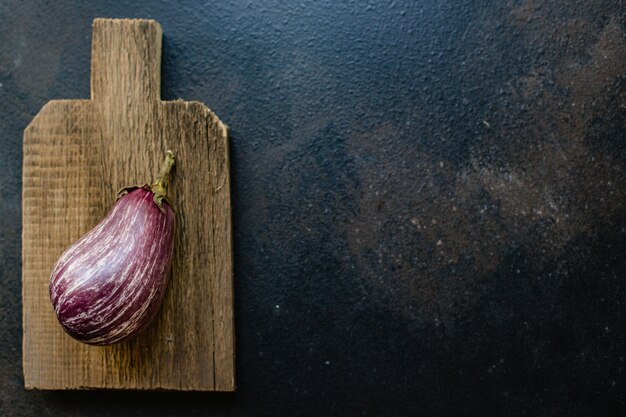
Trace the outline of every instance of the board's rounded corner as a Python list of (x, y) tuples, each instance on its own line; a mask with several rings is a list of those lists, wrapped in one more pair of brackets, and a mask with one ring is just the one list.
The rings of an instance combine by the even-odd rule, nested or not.
[(76, 107), (81, 106), (89, 105), (92, 101), (88, 99), (53, 99), (44, 104), (25, 128), (24, 131), (24, 140), (28, 137), (32, 129), (36, 126), (41, 123), (44, 118), (48, 115), (55, 112), (58, 107), (63, 108), (67, 111)]
[(161, 105), (165, 106), (165, 108), (173, 108), (180, 106), (189, 109), (196, 109), (198, 114), (200, 114), (208, 120), (210, 126), (217, 127), (217, 129), (224, 140), (228, 141), (230, 129), (229, 126), (220, 119), (215, 112), (204, 103), (196, 100), (188, 101), (179, 98), (175, 100), (161, 100)]
[(44, 104), (34, 116), (33, 118), (23, 131), (26, 135), (32, 128), (38, 124), (45, 114), (50, 112), (51, 108), (53, 108), (58, 100), (51, 100)]
[(209, 108), (204, 102), (194, 101), (190, 103), (198, 104), (201, 108), (205, 117), (210, 120), (210, 125), (215, 126), (220, 133), (222, 138), (227, 141), (229, 136), (229, 129), (228, 125), (221, 120), (214, 111)]

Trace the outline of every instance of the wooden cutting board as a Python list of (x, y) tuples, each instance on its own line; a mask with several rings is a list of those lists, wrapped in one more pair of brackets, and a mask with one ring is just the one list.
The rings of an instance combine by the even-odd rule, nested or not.
[[(156, 21), (96, 19), (93, 24), (91, 75), (91, 100), (53, 100), (45, 105), (24, 132), (23, 191), (23, 368), (26, 389), (84, 389), (88, 388), (234, 391), (233, 263), (228, 138), (228, 128), (202, 102), (160, 101), (160, 77), (162, 30)], [(79, 343), (65, 334), (55, 317), (48, 294), (48, 280), (55, 262), (65, 249), (99, 222), (113, 205), (117, 190), (125, 186), (152, 182), (169, 148), (173, 151), (177, 161), (170, 188), (177, 228), (172, 273), (161, 310), (149, 328), (132, 341), (107, 347), (95, 347)]]

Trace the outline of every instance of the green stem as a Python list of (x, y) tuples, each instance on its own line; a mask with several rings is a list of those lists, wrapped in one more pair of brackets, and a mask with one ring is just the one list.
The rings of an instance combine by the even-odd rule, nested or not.
[(170, 178), (170, 174), (175, 163), (174, 154), (168, 149), (165, 160), (159, 173), (155, 181), (151, 186), (151, 190), (154, 194), (154, 201), (163, 212), (162, 203), (163, 200), (167, 201), (167, 195)]

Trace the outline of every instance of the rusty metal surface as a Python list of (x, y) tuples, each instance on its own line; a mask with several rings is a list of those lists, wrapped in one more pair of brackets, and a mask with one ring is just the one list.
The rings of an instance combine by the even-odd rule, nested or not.
[[(626, 335), (626, 125), (626, 8), (620, 1), (465, 1), (444, 3), (423, 1), (337, 2), (138, 2), (134, 6), (113, 2), (39, 2), (0, 3), (0, 337), (0, 414), (4, 416), (173, 415), (470, 415), (615, 416), (624, 414)], [(46, 100), (89, 97), (90, 22), (95, 16), (156, 18), (164, 28), (163, 97), (205, 101), (231, 128), (235, 241), (238, 393), (231, 395), (105, 392), (26, 392), (21, 377), (20, 225), (22, 130)]]

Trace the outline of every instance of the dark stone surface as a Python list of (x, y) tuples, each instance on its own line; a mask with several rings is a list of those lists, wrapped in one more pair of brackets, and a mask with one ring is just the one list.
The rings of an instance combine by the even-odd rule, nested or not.
[[(303, 2), (299, 1), (183, 2), (42, 1), (0, 2), (0, 179), (0, 416), (10, 416), (390, 415), (624, 416), (626, 336), (626, 89), (626, 12), (622, 1), (455, 1)], [(164, 28), (163, 97), (205, 101), (232, 129), (238, 391), (234, 395), (118, 392), (28, 392), (23, 389), (21, 362), (21, 132), (44, 103), (53, 98), (88, 98), (91, 20), (97, 17), (154, 17)]]

